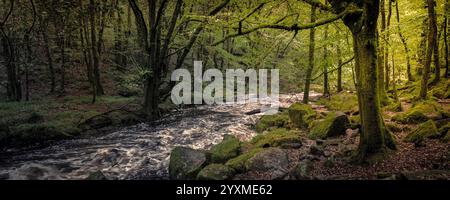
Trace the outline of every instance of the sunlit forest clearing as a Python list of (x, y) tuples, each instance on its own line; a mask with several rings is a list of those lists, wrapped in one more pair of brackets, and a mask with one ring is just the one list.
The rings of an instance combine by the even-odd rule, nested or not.
[[(450, 7), (450, 0), (260, 0), (248, 1), (226, 0), (68, 0), (1, 0), (0, 5), (0, 179), (196, 179), (203, 180), (250, 179), (289, 180), (322, 179), (450, 179), (450, 93), (448, 40)], [(171, 81), (171, 73), (178, 69), (193, 70), (194, 61), (203, 61), (203, 70), (217, 69), (224, 73), (227, 69), (280, 69), (280, 107), (277, 115), (263, 115), (258, 110), (262, 104), (252, 103), (241, 105), (175, 105), (171, 99), (171, 91), (177, 82)]]

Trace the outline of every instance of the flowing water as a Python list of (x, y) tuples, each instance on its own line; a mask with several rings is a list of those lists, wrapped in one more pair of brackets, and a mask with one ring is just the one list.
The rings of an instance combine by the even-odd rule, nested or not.
[[(44, 149), (5, 153), (0, 156), (0, 179), (86, 179), (91, 173), (100, 171), (109, 179), (168, 179), (168, 167), (171, 150), (176, 146), (184, 146), (199, 149), (207, 149), (221, 141), (224, 134), (230, 134), (247, 141), (256, 135), (252, 128), (262, 114), (246, 115), (247, 112), (259, 109), (262, 105), (255, 103), (246, 104), (199, 106), (176, 111), (167, 116), (162, 120), (150, 124), (146, 123), (124, 128), (122, 130), (98, 137), (69, 140), (62, 141)], [(302, 100), (302, 95), (280, 95), (281, 108)], [(319, 97), (318, 93), (311, 93), (311, 97)]]

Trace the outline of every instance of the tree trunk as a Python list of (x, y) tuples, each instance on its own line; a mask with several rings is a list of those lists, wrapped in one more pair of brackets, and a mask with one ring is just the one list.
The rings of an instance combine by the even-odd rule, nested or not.
[(384, 81), (385, 83), (385, 50), (387, 45), (386, 45), (385, 41), (386, 35), (385, 36), (386, 28), (386, 17), (385, 4), (385, 0), (381, 0), (381, 5), (380, 3), (381, 11), (381, 30), (379, 34), (377, 36), (379, 45), (378, 48), (379, 48), (377, 64), (378, 70), (378, 81), (377, 81), (379, 93), (380, 101), (382, 105), (387, 105), (388, 99), (386, 91), (384, 85), (385, 87)]
[(385, 128), (380, 109), (379, 90), (377, 82), (378, 75), (377, 66), (377, 48), (376, 43), (377, 27), (377, 23), (379, 11), (379, 1), (364, 1), (362, 8), (364, 13), (355, 16), (351, 16), (344, 18), (344, 22), (352, 31), (354, 43), (355, 63), (355, 67), (357, 83), (357, 89), (361, 122), (361, 130), (358, 159), (362, 161), (367, 161), (379, 157), (375, 155), (385, 154), (387, 147), (395, 150), (395, 145), (391, 136)]
[(437, 33), (436, 20), (435, 16), (436, 18), (434, 7), (434, 0), (427, 0), (428, 6), (429, 25), (428, 36), (428, 43), (427, 47), (425, 64), (424, 64), (421, 83), (420, 98), (422, 99), (426, 99), (427, 97), (428, 88), (428, 84), (432, 59), (433, 52), (435, 49)]
[(437, 33), (437, 21), (436, 12), (435, 10), (436, 4), (435, 0), (430, 0), (428, 1), (428, 5), (429, 9), (431, 6), (432, 10), (432, 13), (430, 13), (430, 29), (434, 29), (432, 31), (434, 34), (433, 49), (433, 53), (434, 71), (435, 76), (432, 82), (432, 84), (437, 84), (440, 80), (440, 70), (439, 51), (439, 45), (438, 41), (439, 39)]
[(100, 74), (99, 67), (100, 63), (99, 58), (99, 50), (97, 49), (98, 45), (96, 31), (95, 9), (95, 6), (93, 0), (90, 0), (89, 9), (90, 22), (91, 28), (90, 33), (91, 31), (91, 50), (93, 61), (93, 76), (96, 90), (96, 94), (99, 96), (104, 95), (104, 91), (100, 81)]
[[(303, 101), (304, 105), (309, 103), (309, 95), (311, 82), (312, 74), (314, 66), (315, 40), (315, 28), (311, 28), (313, 29), (310, 29), (310, 36), (309, 55), (309, 63), (306, 74), (305, 83), (304, 94)], [(311, 23), (314, 23), (316, 20), (316, 7), (312, 5), (311, 10)]]
[[(330, 96), (329, 86), (328, 73), (329, 58), (328, 57), (328, 49), (327, 44), (325, 44), (324, 47), (324, 60), (322, 61), (326, 62), (324, 64), (324, 80), (323, 85), (324, 89), (323, 96), (328, 97)], [(324, 38), (325, 42), (327, 42), (328, 38), (328, 25), (325, 25), (325, 29)]]
[(50, 81), (50, 93), (54, 93), (56, 88), (55, 73), (53, 59), (51, 53), (48, 35), (48, 29), (46, 26), (42, 32), (42, 36), (43, 36), (45, 52), (47, 59), (47, 64), (49, 73)]
[(448, 36), (449, 26), (448, 26), (450, 11), (450, 0), (446, 0), (445, 2), (445, 6), (444, 23), (444, 42), (445, 48), (444, 46), (445, 57), (444, 55), (445, 63), (445, 77), (448, 78), (449, 76), (449, 53)]
[(343, 91), (342, 84), (342, 61), (343, 63), (341, 56), (342, 58), (342, 54), (341, 49), (339, 43), (337, 46), (338, 65), (338, 68), (337, 73), (338, 71), (337, 78), (337, 91), (338, 93)]
[(60, 68), (61, 70), (60, 74), (61, 78), (60, 83), (60, 93), (63, 94), (65, 93), (65, 45), (66, 41), (65, 30), (65, 21), (63, 18), (62, 23), (62, 30), (60, 34), (60, 48), (61, 60), (61, 64)]
[(384, 34), (385, 36), (384, 40), (385, 44), (385, 54), (384, 58), (385, 72), (384, 78), (385, 76), (384, 88), (385, 86), (385, 91), (389, 90), (390, 80), (390, 69), (389, 60), (390, 40), (390, 28), (392, 12), (392, 2), (391, 0), (387, 0), (388, 2), (388, 12), (386, 25), (386, 29)]
[(20, 82), (18, 78), (18, 69), (15, 62), (16, 62), (15, 55), (15, 50), (13, 44), (6, 31), (4, 26), (8, 19), (12, 13), (14, 8), (14, 1), (10, 1), (9, 9), (5, 18), (0, 25), (0, 34), (3, 48), (4, 56), (6, 61), (7, 85), (7, 92), (8, 100), (13, 101), (20, 101), (22, 98), (22, 93), (21, 86)]
[[(96, 103), (97, 93), (93, 75), (93, 68), (92, 63), (93, 63), (92, 59), (91, 46), (90, 40), (88, 32), (89, 22), (89, 16), (87, 15), (81, 14), (80, 19), (80, 34), (81, 46), (86, 66), (86, 74), (90, 85), (92, 90), (92, 103)], [(79, 3), (81, 8), (83, 8), (83, 0), (80, 0)]]

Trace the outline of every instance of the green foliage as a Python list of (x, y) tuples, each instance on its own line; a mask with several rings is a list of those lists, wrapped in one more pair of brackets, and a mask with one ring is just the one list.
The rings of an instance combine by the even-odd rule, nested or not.
[(265, 134), (261, 134), (253, 138), (250, 142), (254, 147), (265, 147), (263, 148), (272, 147), (277, 147), (287, 143), (301, 143), (301, 138), (298, 132), (292, 130), (282, 129), (276, 129)]

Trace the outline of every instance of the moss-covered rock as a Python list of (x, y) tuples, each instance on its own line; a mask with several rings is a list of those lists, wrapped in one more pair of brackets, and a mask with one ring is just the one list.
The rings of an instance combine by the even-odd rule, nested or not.
[(386, 123), (386, 128), (390, 131), (395, 133), (400, 132), (401, 132), (405, 129), (402, 126), (396, 123)]
[(405, 137), (405, 142), (409, 142), (414, 143), (417, 145), (421, 145), (426, 138), (434, 138), (439, 137), (439, 133), (437, 128), (435, 124), (432, 120), (430, 120), (426, 122), (421, 124), (414, 130)]
[(400, 123), (407, 124), (415, 124), (425, 122), (429, 120), (430, 119), (439, 120), (437, 119), (442, 119), (447, 113), (443, 110), (439, 104), (433, 101), (429, 100), (427, 101), (423, 101), (415, 103), (411, 109), (404, 113), (398, 114), (392, 117), (392, 120)]
[(274, 115), (266, 115), (262, 116), (255, 126), (257, 132), (260, 133), (265, 132), (263, 131), (279, 128), (285, 128), (289, 127), (290, 122), (288, 113), (286, 112), (282, 112)]
[(235, 157), (239, 155), (240, 151), (241, 143), (238, 139), (233, 136), (229, 135), (225, 135), (222, 142), (212, 147), (210, 151), (211, 161), (211, 162), (216, 163), (223, 163), (230, 159)]
[(206, 164), (207, 160), (205, 152), (184, 147), (177, 147), (172, 150), (170, 157), (169, 170), (169, 175), (172, 180), (191, 180), (196, 178), (198, 173)]
[(278, 147), (284, 145), (282, 144), (295, 143), (302, 143), (302, 140), (298, 132), (292, 130), (282, 129), (278, 129), (259, 135), (253, 138), (250, 142), (254, 147), (265, 147), (263, 148), (272, 147)]
[(237, 172), (245, 172), (246, 170), (246, 162), (251, 158), (264, 149), (262, 148), (254, 148), (243, 154), (239, 155), (239, 156), (228, 161), (227, 161), (225, 165), (233, 169)]
[(421, 112), (416, 110), (416, 111), (409, 112), (402, 114), (398, 114), (392, 117), (392, 120), (400, 123), (407, 124), (412, 124), (424, 122), (428, 120), (429, 119), (425, 114)]
[(291, 105), (288, 110), (290, 120), (291, 120), (293, 127), (305, 129), (309, 127), (310, 123), (315, 119), (316, 115), (315, 111), (314, 111), (310, 105), (308, 105), (300, 103), (296, 103), (292, 105)]
[(197, 178), (199, 180), (227, 180), (231, 179), (234, 175), (235, 173), (234, 169), (222, 164), (210, 164), (204, 168), (198, 173)]
[(312, 139), (324, 139), (329, 137), (333, 137), (341, 135), (345, 135), (347, 127), (349, 123), (348, 117), (343, 113), (341, 112), (335, 112), (337, 113), (332, 112), (327, 115), (325, 119), (319, 121), (314, 124), (313, 127), (310, 132), (309, 137)]
[(437, 98), (442, 99), (446, 99), (450, 98), (450, 80), (448, 79), (444, 81), (442, 81), (434, 87), (434, 88), (430, 90), (431, 95)]

